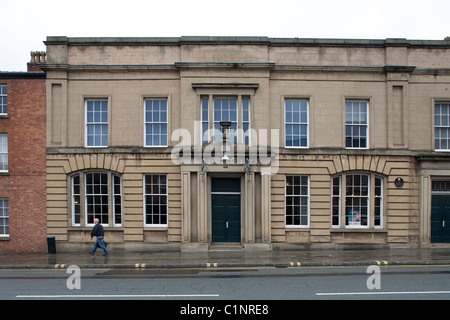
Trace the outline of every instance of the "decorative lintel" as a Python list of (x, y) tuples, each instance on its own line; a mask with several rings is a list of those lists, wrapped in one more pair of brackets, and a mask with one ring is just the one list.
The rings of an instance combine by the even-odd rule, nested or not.
[(259, 84), (257, 83), (192, 83), (192, 87), (194, 90), (201, 89), (252, 89), (256, 91), (257, 88), (258, 90)]

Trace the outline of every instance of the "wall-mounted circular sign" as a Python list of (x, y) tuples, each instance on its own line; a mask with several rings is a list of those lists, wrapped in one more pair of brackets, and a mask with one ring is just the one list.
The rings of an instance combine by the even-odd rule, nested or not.
[(399, 178), (396, 178), (394, 182), (396, 187), (402, 187), (404, 185), (404, 181), (401, 177), (397, 177)]

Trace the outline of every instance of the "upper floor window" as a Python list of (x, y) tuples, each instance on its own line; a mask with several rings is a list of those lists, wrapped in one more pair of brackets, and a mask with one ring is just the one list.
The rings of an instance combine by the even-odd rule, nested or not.
[(7, 134), (0, 134), (0, 172), (8, 172), (8, 138)]
[(5, 85), (0, 85), (0, 115), (7, 115), (7, 86)]
[(356, 174), (343, 174), (332, 179), (332, 215), (331, 219), (333, 227), (360, 228), (383, 228), (383, 178), (372, 174), (354, 173)]
[(94, 224), (94, 219), (98, 217), (100, 224), (107, 225), (120, 226), (122, 223), (122, 197), (121, 176), (114, 174), (109, 174), (105, 172), (90, 172), (83, 174), (79, 174), (72, 176), (71, 180), (72, 198), (72, 226), (89, 225)]
[(368, 148), (368, 107), (369, 109), (368, 101), (362, 100), (347, 100), (345, 110), (345, 134), (346, 148), (364, 149)]
[(145, 99), (145, 147), (164, 147), (168, 145), (168, 125), (167, 116), (168, 110), (167, 103), (167, 99)]
[(435, 106), (435, 151), (450, 151), (450, 103), (436, 103)]
[(285, 99), (285, 147), (308, 147), (309, 140), (308, 133), (308, 117), (308, 99)]
[(108, 99), (93, 99), (91, 100), (86, 100), (86, 147), (108, 147)]
[[(202, 134), (202, 143), (208, 143), (212, 136), (215, 143), (221, 142), (223, 138), (222, 136), (223, 130), (219, 122), (226, 121), (232, 122), (231, 123), (229, 130), (230, 141), (234, 143), (242, 143), (249, 144), (250, 140), (250, 130), (251, 126), (250, 115), (250, 96), (201, 96), (201, 112)], [(212, 120), (213, 126), (212, 131), (210, 125), (210, 120)], [(210, 101), (212, 101), (212, 110), (210, 110)]]

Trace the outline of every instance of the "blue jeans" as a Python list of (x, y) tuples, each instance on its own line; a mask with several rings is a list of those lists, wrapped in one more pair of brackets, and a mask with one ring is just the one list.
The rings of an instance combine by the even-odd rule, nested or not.
[(93, 255), (98, 247), (102, 248), (105, 254), (107, 255), (109, 254), (103, 241), (103, 236), (98, 236), (93, 249), (91, 252), (92, 256)]

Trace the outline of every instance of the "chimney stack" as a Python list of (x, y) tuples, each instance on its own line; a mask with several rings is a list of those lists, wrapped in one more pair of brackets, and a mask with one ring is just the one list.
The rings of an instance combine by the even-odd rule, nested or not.
[(44, 51), (32, 51), (31, 54), (31, 60), (27, 65), (27, 71), (30, 72), (40, 72), (43, 71), (39, 68), (38, 63), (46, 63), (46, 52)]

